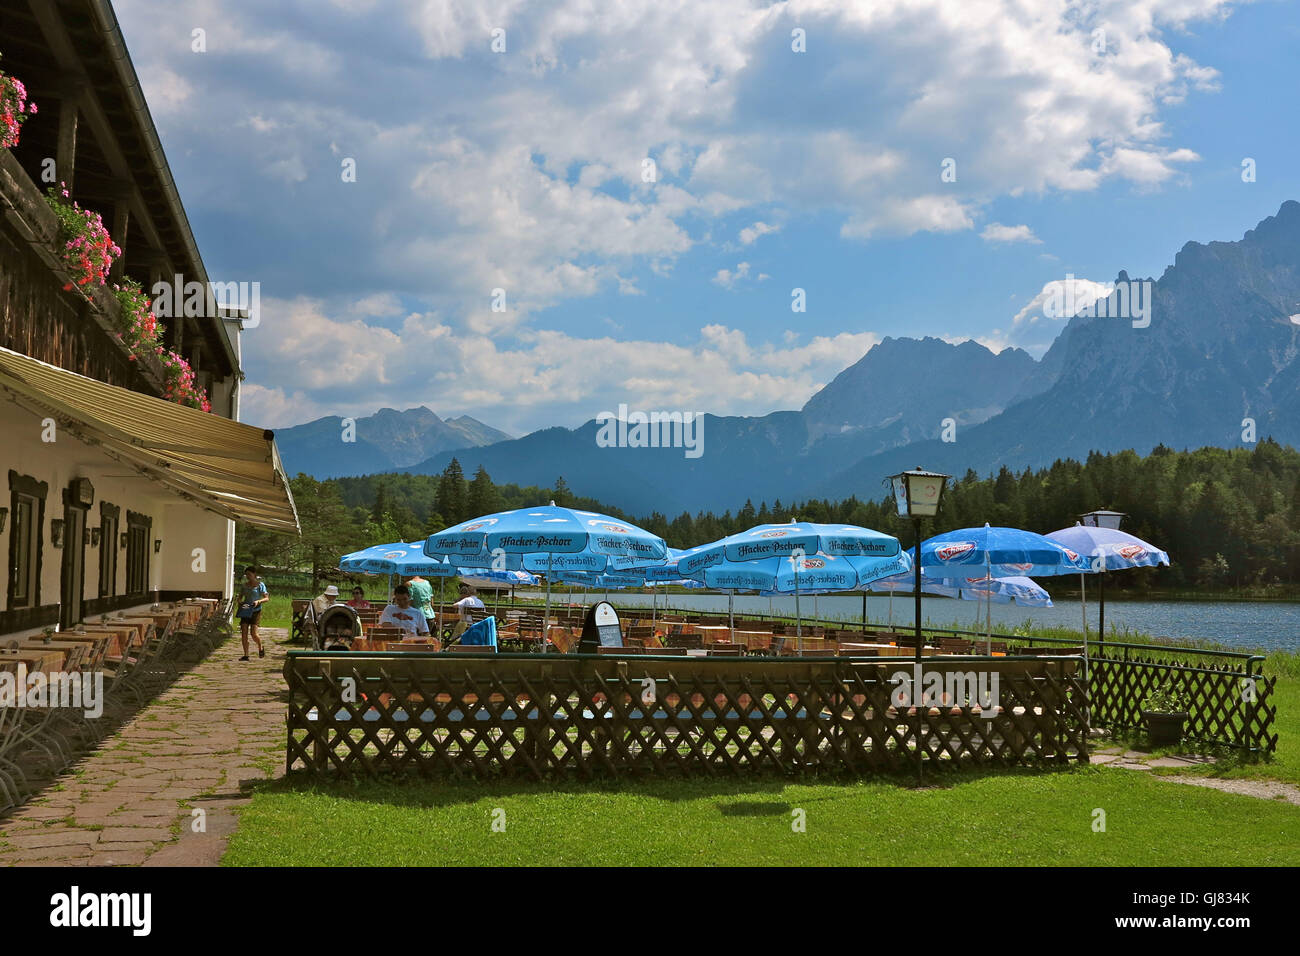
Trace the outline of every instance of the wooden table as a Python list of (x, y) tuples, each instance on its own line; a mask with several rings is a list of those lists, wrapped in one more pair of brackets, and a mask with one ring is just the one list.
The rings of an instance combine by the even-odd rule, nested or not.
[(0, 660), (6, 660), (12, 662), (20, 661), (24, 663), (28, 671), (56, 672), (61, 670), (65, 652), (58, 649), (35, 649), (21, 648), (18, 652), (6, 651), (0, 652)]
[(67, 639), (60, 631), (60, 638), (46, 642), (40, 638), (29, 639), (21, 641), (20, 645), (21, 651), (30, 651), (40, 653), (49, 653), (57, 655), (57, 670), (63, 670), (71, 653), (82, 646), (86, 642)]
[[(868, 652), (866, 656), (909, 658), (915, 658), (915, 649), (911, 647), (874, 643), (848, 642), (842, 642), (841, 646), (843, 650)], [(940, 656), (941, 652), (938, 648), (928, 647), (922, 647), (922, 657)]]
[(136, 632), (131, 641), (134, 646), (142, 646), (149, 627), (153, 624), (151, 620), (123, 616), (121, 617), (110, 617), (107, 623), (100, 626), (119, 627), (130, 627)]
[(774, 635), (769, 631), (753, 631), (736, 629), (735, 634), (735, 642), (744, 644), (749, 651), (769, 648)]
[(121, 656), (133, 638), (139, 634), (135, 627), (124, 625), (115, 626), (111, 625), (86, 624), (85, 629), (88, 634), (103, 634), (109, 638), (108, 653), (114, 656)]
[[(85, 660), (89, 664), (98, 665), (114, 644), (120, 645), (120, 640), (113, 633), (87, 630), (86, 634), (75, 631), (63, 631), (57, 632), (57, 637), (49, 646), (56, 646), (65, 644), (70, 647), (82, 644), (89, 645), (89, 654)], [(28, 647), (35, 643), (44, 643), (37, 639), (23, 643), (22, 647)]]

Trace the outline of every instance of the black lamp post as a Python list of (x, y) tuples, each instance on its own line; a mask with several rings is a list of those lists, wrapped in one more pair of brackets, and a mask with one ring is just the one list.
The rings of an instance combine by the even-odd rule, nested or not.
[(918, 695), (923, 654), (922, 621), (921, 518), (936, 516), (949, 475), (924, 471), (919, 467), (890, 477), (893, 490), (898, 517), (912, 519), (915, 533), (914, 589), (915, 593), (915, 667), (911, 702), (917, 718), (916, 746), (918, 781), (921, 773), (921, 722)]
[[(1115, 511), (1105, 510), (1097, 510), (1078, 516), (1083, 526), (1119, 530), (1123, 520), (1128, 514)], [(1104, 550), (1101, 556), (1101, 566), (1099, 572), (1099, 641), (1104, 643), (1105, 638), (1104, 619), (1104, 585), (1106, 566), (1106, 560)]]

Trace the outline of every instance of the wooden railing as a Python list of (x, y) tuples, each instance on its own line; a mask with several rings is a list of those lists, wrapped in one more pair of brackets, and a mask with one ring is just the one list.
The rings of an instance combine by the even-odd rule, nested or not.
[(88, 377), (158, 397), (162, 395), (164, 374), (158, 359), (149, 355), (133, 358), (116, 333), (120, 325), (120, 306), (109, 289), (95, 284), (83, 287), (90, 300), (62, 289), (70, 280), (57, 253), (58, 229), (56, 218), (37, 187), (8, 149), (0, 148), (0, 252), (0, 345)]
[[(409, 771), (455, 777), (731, 773), (911, 772), (919, 757), (928, 767), (1063, 765), (1088, 759), (1084, 691), (1076, 659), (951, 658), (925, 663), (925, 672), (957, 675), (936, 700), (900, 701), (894, 679), (911, 664), (840, 658), (761, 659), (501, 654), (371, 654), (292, 651), (283, 669), (288, 685), (287, 771), (319, 775), (368, 776)], [(997, 699), (971, 700), (976, 673), (983, 673)]]

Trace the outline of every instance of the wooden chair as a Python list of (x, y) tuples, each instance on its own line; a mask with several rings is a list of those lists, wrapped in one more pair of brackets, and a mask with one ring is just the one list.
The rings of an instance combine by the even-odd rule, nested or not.
[(956, 638), (948, 638), (942, 637), (938, 639), (938, 646), (941, 652), (952, 654), (971, 654), (974, 646), (972, 642), (968, 640)]
[(306, 613), (311, 603), (311, 599), (291, 599), (291, 621), (290, 638), (292, 642), (305, 637), (307, 628)]
[(744, 656), (746, 649), (745, 644), (735, 643), (719, 642), (707, 646), (708, 656), (732, 656), (737, 657)]
[(643, 647), (647, 641), (655, 637), (655, 628), (651, 625), (644, 625), (638, 624), (630, 627), (625, 638), (625, 643), (634, 642)]
[(701, 635), (695, 634), (682, 634), (672, 635), (670, 634), (667, 638), (665, 643), (668, 648), (692, 649), (700, 649), (703, 645), (703, 640)]

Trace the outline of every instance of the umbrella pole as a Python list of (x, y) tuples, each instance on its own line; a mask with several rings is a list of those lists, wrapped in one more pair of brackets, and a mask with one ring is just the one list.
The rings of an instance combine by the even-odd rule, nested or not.
[(542, 653), (546, 653), (547, 648), (549, 625), (549, 614), (553, 557), (553, 553), (548, 553), (547, 586), (544, 615), (542, 625)]
[(729, 628), (730, 632), (729, 639), (731, 643), (734, 643), (734, 590), (728, 591), (729, 603)]
[(1081, 606), (1083, 625), (1084, 638), (1086, 643), (1088, 635), (1088, 626), (1086, 610), (1086, 599), (1085, 576), (1081, 571), (1080, 575), (1081, 589)]
[(892, 632), (892, 599), (893, 589), (891, 588), (888, 593), (888, 629)]
[(867, 593), (865, 588), (862, 593), (862, 606), (861, 621), (863, 630), (865, 633), (867, 620)]
[(992, 593), (991, 560), (990, 553), (986, 548), (986, 656), (991, 656), (991, 603)]
[(798, 572), (796, 568), (795, 577), (795, 590), (796, 606), (797, 628), (797, 649), (800, 655), (802, 654), (802, 627), (800, 603), (800, 596)]
[(1105, 564), (1099, 574), (1099, 587), (1098, 592), (1099, 614), (1099, 642), (1104, 644), (1105, 638), (1104, 586), (1105, 574)]

